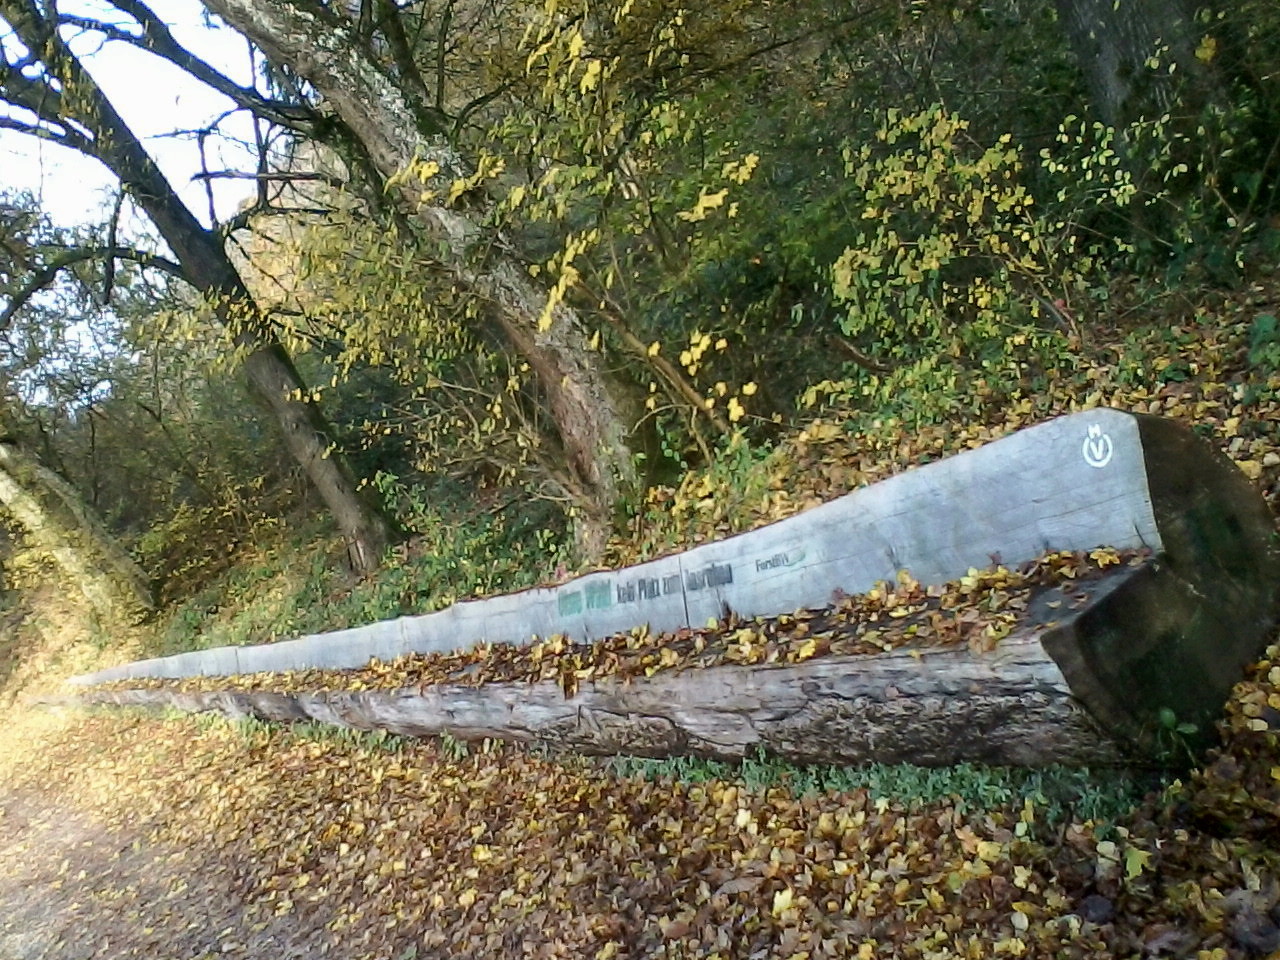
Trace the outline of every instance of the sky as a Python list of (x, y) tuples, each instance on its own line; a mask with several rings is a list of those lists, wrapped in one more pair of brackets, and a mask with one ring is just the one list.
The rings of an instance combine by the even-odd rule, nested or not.
[[(208, 223), (208, 205), (204, 184), (190, 180), (201, 168), (195, 137), (173, 137), (174, 131), (201, 127), (231, 107), (231, 102), (164, 61), (120, 41), (103, 44), (99, 38), (82, 36), (72, 42), (93, 76), (195, 213)], [(9, 190), (30, 190), (48, 214), (59, 226), (103, 221), (114, 198), (115, 180), (101, 165), (64, 148), (5, 129), (0, 132), (0, 186)], [(197, 0), (148, 0), (168, 22), (177, 39), (192, 52), (242, 84), (249, 84), (251, 69), (245, 40), (228, 28), (213, 29), (202, 22), (203, 7)], [(227, 140), (205, 142), (210, 168), (252, 169), (252, 157)], [(229, 215), (253, 190), (246, 181), (214, 181), (215, 208), (220, 219)], [(62, 11), (103, 19), (128, 19), (98, 0), (73, 0), (59, 4)], [(248, 117), (242, 113), (223, 125), (237, 137), (252, 138)]]

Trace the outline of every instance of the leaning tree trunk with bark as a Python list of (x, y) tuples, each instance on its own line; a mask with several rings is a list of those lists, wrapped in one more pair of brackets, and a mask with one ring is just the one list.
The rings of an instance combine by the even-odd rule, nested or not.
[(1056, 0), (1057, 10), (1091, 95), (1095, 111), (1106, 124), (1120, 128), (1139, 119), (1154, 120), (1174, 110), (1180, 100), (1188, 112), (1195, 114), (1216, 96), (1216, 80), (1209, 65), (1197, 58), (1194, 12), (1184, 0)]
[[(403, 212), (441, 242), (443, 263), (461, 282), (491, 303), (506, 339), (537, 375), (566, 455), (572, 497), (579, 512), (579, 546), (587, 556), (599, 552), (609, 529), (611, 512), (625, 486), (636, 478), (625, 422), (599, 353), (593, 350), (577, 312), (561, 302), (554, 310), (549, 325), (539, 323), (548, 292), (534, 283), (501, 238), (482, 229), (483, 209), (462, 211), (420, 201), (424, 185), (404, 176), (411, 164), (435, 161), (443, 183), (469, 174), (468, 164), (448, 138), (446, 123), (410, 83), (398, 83), (365, 54), (349, 23), (287, 0), (206, 0), (206, 5), (263, 50), (276, 63), (287, 66), (310, 82), (360, 145), (381, 178), (400, 185), (394, 194)], [(488, 257), (482, 261), (474, 254), (481, 241), (491, 242)]]
[(355, 571), (368, 574), (378, 567), (389, 536), (388, 525), (368, 497), (363, 495), (344, 460), (336, 454), (329, 424), (307, 390), (284, 347), (273, 337), (253, 298), (228, 256), (222, 236), (201, 224), (188, 209), (143, 146), (69, 48), (58, 37), (55, 20), (47, 18), (25, 0), (0, 0), (0, 13), (33, 56), (39, 58), (48, 78), (56, 78), (59, 85), (30, 79), (12, 68), (3, 73), (3, 93), (10, 103), (31, 111), (47, 123), (76, 122), (88, 135), (74, 129), (52, 138), (99, 160), (114, 173), (154, 224), (177, 258), (185, 280), (210, 299), (218, 316), (233, 332), (236, 345), (244, 354), (244, 369), (252, 391), (277, 421), (287, 451), (303, 467), (347, 541), (349, 558)]
[(66, 481), (12, 442), (0, 442), (0, 505), (18, 525), (31, 544), (46, 552), (84, 597), (104, 624), (134, 621), (155, 607), (146, 575), (115, 542), (99, 518)]

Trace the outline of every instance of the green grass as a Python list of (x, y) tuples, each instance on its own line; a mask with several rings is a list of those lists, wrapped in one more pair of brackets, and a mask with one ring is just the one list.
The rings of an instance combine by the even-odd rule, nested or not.
[(1156, 774), (1116, 769), (1071, 768), (1059, 766), (1032, 769), (963, 763), (949, 767), (923, 767), (910, 764), (870, 764), (858, 766), (797, 765), (759, 754), (736, 763), (689, 757), (658, 759), (616, 756), (606, 763), (615, 775), (650, 779), (669, 778), (695, 782), (718, 780), (733, 781), (753, 791), (781, 785), (800, 795), (821, 792), (847, 792), (866, 789), (874, 800), (885, 800), (912, 809), (948, 802), (963, 810), (987, 811), (1021, 807), (1030, 799), (1042, 821), (1051, 824), (1073, 821), (1115, 822), (1131, 812), (1149, 791), (1161, 789), (1166, 782)]
[[(524, 750), (575, 769), (594, 767), (621, 778), (668, 779), (697, 783), (715, 780), (736, 784), (754, 793), (780, 786), (799, 796), (817, 793), (849, 793), (865, 789), (873, 801), (884, 801), (911, 811), (948, 804), (963, 812), (1021, 811), (1029, 802), (1041, 827), (1091, 821), (1103, 830), (1127, 817), (1150, 793), (1168, 788), (1169, 776), (1145, 770), (1073, 768), (1057, 765), (1040, 768), (1023, 768), (964, 763), (948, 767), (925, 767), (909, 764), (870, 764), (851, 766), (793, 764), (761, 753), (733, 762), (685, 756), (659, 759), (617, 755), (598, 763), (576, 754), (554, 751), (537, 744), (526, 746), (485, 739), (481, 744), (470, 744), (445, 734), (438, 739), (442, 756), (458, 761), (476, 751), (488, 753), (495, 749)], [(159, 714), (163, 719), (192, 721), (202, 728), (231, 726), (247, 741), (257, 741), (281, 730), (299, 740), (332, 741), (368, 750), (401, 752), (414, 740), (382, 730), (364, 731), (311, 721), (283, 725), (248, 717), (230, 719), (218, 713), (187, 714), (168, 707)], [(122, 708), (154, 717), (157, 713), (139, 708)]]

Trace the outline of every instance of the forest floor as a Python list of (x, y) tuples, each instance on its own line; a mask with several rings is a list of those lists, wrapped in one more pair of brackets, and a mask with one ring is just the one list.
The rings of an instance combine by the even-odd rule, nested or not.
[[(1187, 775), (1140, 798), (1110, 770), (1064, 796), (996, 770), (953, 770), (940, 791), (931, 771), (900, 772), (892, 787), (837, 785), (796, 770), (761, 779), (751, 769), (676, 767), (680, 775), (634, 775), (637, 768), (495, 744), (477, 746), (134, 712), (33, 709), (26, 698), (62, 677), (150, 649), (146, 631), (96, 642), (59, 613), (52, 590), (43, 607), (5, 626), (0, 727), (0, 960), (60, 958), (365, 957), (780, 958), (1189, 957), (1206, 960), (1280, 957), (1280, 649), (1273, 647), (1235, 690), (1222, 723), (1223, 746)], [(1117, 345), (1095, 370), (1078, 370), (1078, 395), (1003, 406), (985, 420), (872, 435), (819, 422), (779, 446), (754, 499), (716, 497), (706, 475), (654, 496), (667, 516), (687, 521), (689, 539), (703, 539), (776, 518), (916, 462), (977, 444), (1060, 411), (1100, 404), (1182, 418), (1219, 445), (1272, 500), (1280, 482), (1280, 377), (1253, 318), (1277, 305), (1243, 298)], [(627, 560), (658, 548), (638, 533)]]

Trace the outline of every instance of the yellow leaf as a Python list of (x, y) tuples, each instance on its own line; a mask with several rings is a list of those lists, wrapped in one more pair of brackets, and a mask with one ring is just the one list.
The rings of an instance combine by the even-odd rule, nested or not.
[(585, 94), (598, 87), (602, 69), (601, 62), (594, 59), (588, 62), (586, 69), (579, 85), (581, 93)]
[(709, 212), (723, 205), (727, 194), (727, 188), (713, 193), (702, 192), (697, 202), (692, 210), (679, 212), (677, 216), (681, 219), (690, 222), (696, 222), (704, 220)]
[(1217, 51), (1217, 40), (1211, 35), (1206, 35), (1201, 40), (1195, 52), (1196, 58), (1205, 64), (1209, 63), (1215, 58)]
[(648, 356), (652, 357), (658, 355), (661, 345), (659, 341), (655, 341), (648, 347)]
[(793, 901), (793, 890), (788, 887), (774, 894), (772, 909), (774, 915), (779, 915), (791, 908)]
[(1140, 875), (1145, 868), (1150, 865), (1151, 853), (1132, 847), (1127, 847), (1125, 854), (1125, 874), (1127, 879), (1132, 879)]
[(983, 860), (989, 862), (996, 862), (1002, 858), (1004, 851), (1003, 845), (994, 841), (980, 840), (977, 845), (977, 854)]
[(459, 178), (454, 180), (451, 184), (447, 196), (447, 202), (451, 203), (455, 201), (464, 193), (469, 189), (470, 185), (467, 179), (463, 178)]

